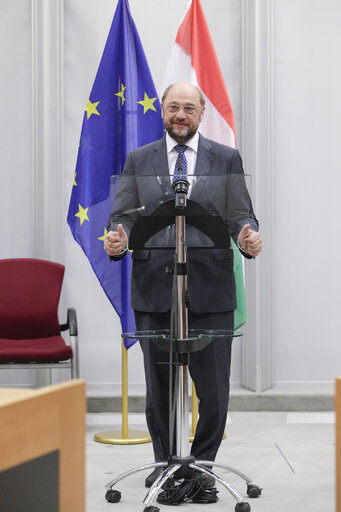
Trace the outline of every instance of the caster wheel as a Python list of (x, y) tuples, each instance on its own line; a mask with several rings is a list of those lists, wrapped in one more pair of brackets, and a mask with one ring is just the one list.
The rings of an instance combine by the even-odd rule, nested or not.
[(143, 512), (159, 512), (160, 509), (158, 507), (152, 506), (148, 506), (147, 508), (146, 506)]
[(251, 511), (251, 507), (250, 507), (249, 503), (245, 502), (240, 502), (236, 504), (235, 508), (235, 512), (249, 512)]
[(251, 498), (257, 498), (261, 493), (262, 489), (258, 487), (259, 486), (253, 484), (249, 484), (247, 487), (247, 495)]
[(106, 500), (111, 503), (116, 503), (120, 501), (121, 497), (121, 492), (111, 489), (113, 490), (108, 490), (105, 495)]

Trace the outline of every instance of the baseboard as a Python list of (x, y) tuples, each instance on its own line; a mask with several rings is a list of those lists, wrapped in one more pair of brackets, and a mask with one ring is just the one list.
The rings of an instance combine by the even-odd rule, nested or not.
[[(101, 413), (122, 412), (122, 398), (118, 396), (87, 396), (87, 413)], [(129, 412), (137, 413), (145, 411), (145, 397), (141, 396), (130, 396), (128, 402)]]
[[(331, 393), (310, 393), (306, 392), (302, 393), (294, 393), (286, 394), (282, 392), (280, 393), (257, 393), (243, 390), (242, 392), (235, 391), (231, 391), (229, 405), (229, 411), (330, 411), (334, 410), (334, 395)], [(115, 412), (121, 412), (122, 408), (122, 401), (121, 397), (115, 396), (91, 396), (87, 398), (88, 412), (92, 413)], [(130, 396), (128, 404), (129, 412), (136, 413), (145, 411), (145, 397), (137, 396)]]
[(289, 394), (291, 395), (273, 394), (269, 395), (260, 393), (255, 393), (252, 395), (247, 394), (237, 395), (230, 394), (229, 411), (284, 411), (288, 412), (293, 411), (319, 412), (324, 411), (330, 411), (334, 410), (334, 396), (325, 394)]

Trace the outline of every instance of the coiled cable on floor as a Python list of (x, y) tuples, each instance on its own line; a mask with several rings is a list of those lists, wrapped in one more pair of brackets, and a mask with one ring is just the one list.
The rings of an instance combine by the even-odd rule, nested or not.
[(216, 488), (207, 488), (206, 485), (207, 479), (205, 475), (201, 475), (191, 479), (184, 479), (183, 481), (179, 481), (174, 487), (165, 490), (160, 493), (157, 498), (157, 502), (161, 504), (178, 505), (184, 502), (205, 503), (215, 503), (218, 499), (218, 492)]

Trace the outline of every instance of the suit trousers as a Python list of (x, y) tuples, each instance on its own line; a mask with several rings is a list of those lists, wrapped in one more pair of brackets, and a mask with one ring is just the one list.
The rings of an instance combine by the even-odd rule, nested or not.
[[(195, 435), (191, 450), (191, 454), (197, 459), (214, 461), (223, 436), (226, 422), (228, 405), (232, 336), (222, 338), (215, 338), (202, 350), (190, 353), (189, 370), (191, 377), (194, 381), (199, 402), (199, 418)], [(159, 363), (167, 363), (169, 359), (169, 353), (160, 349), (149, 339), (139, 341), (143, 352), (146, 384), (146, 418), (149, 431), (152, 439), (155, 461), (167, 461), (170, 453), (169, 446), (169, 380), (168, 365)], [(189, 328), (198, 329), (214, 329), (233, 330), (234, 320), (234, 311), (210, 314), (196, 314), (189, 311), (188, 320)], [(147, 330), (168, 329), (170, 324), (170, 312), (162, 313), (150, 313), (135, 311), (135, 317), (137, 330)]]

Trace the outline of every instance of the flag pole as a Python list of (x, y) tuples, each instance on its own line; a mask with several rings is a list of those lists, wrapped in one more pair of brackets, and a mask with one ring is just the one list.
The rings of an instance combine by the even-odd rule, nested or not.
[(196, 394), (195, 385), (193, 381), (192, 382), (192, 426), (191, 431), (190, 442), (193, 442), (198, 421), (198, 398)]
[(98, 433), (94, 435), (94, 440), (101, 443), (108, 444), (120, 444), (122, 445), (150, 443), (151, 439), (148, 432), (137, 430), (128, 431), (128, 351), (125, 346), (123, 336), (122, 339), (122, 426), (121, 430), (112, 430)]

